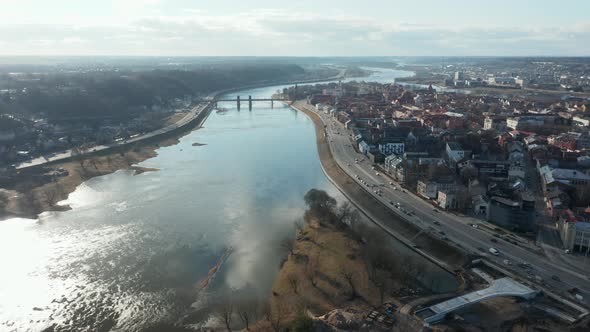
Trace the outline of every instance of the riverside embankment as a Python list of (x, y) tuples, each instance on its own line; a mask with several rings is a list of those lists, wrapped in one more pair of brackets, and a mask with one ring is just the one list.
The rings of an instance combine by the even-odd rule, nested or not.
[(372, 221), (390, 235), (394, 237), (405, 245), (444, 269), (452, 273), (465, 263), (465, 255), (457, 249), (438, 239), (434, 238), (423, 232), (417, 227), (401, 218), (389, 208), (378, 201), (363, 187), (357, 184), (341, 167), (334, 159), (327, 140), (322, 119), (303, 102), (296, 102), (290, 106), (312, 118), (315, 126), (318, 153), (322, 165), (322, 169), (330, 181), (361, 211)]
[[(332, 77), (307, 80), (286, 81), (282, 80), (260, 82), (239, 87), (221, 90), (210, 93), (208, 98), (198, 103), (184, 116), (176, 117), (174, 121), (159, 129), (131, 139), (109, 145), (96, 146), (89, 149), (80, 154), (75, 155), (69, 150), (38, 158), (22, 163), (16, 167), (20, 172), (14, 177), (14, 184), (5, 188), (0, 188), (0, 219), (15, 217), (34, 218), (39, 214), (45, 211), (62, 211), (70, 208), (66, 205), (57, 205), (57, 203), (67, 198), (70, 193), (83, 182), (92, 178), (112, 173), (118, 170), (130, 169), (135, 170), (137, 174), (156, 169), (145, 169), (134, 165), (156, 156), (158, 148), (177, 144), (179, 138), (200, 127), (214, 108), (215, 104), (212, 100), (222, 95), (237, 91), (260, 88), (280, 84), (301, 84), (328, 81), (338, 79), (345, 76), (345, 70), (341, 70), (338, 74)], [(64, 169), (68, 175), (64, 177), (49, 177), (43, 175), (56, 169)]]

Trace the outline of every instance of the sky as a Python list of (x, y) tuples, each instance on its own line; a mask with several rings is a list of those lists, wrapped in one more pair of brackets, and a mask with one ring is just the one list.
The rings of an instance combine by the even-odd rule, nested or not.
[(355, 0), (152, 0), (0, 0), (0, 55), (97, 55), (174, 56), (459, 56), (590, 56), (590, 0)]

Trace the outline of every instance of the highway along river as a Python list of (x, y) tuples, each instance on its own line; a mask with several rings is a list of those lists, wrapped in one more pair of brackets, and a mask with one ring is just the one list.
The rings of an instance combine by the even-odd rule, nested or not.
[[(158, 149), (158, 157), (142, 162), (142, 166), (160, 168), (134, 177), (130, 171), (122, 171), (89, 180), (78, 187), (66, 201), (73, 209), (69, 211), (44, 213), (38, 220), (14, 219), (0, 221), (0, 331), (39, 331), (51, 326), (56, 330), (121, 331), (139, 330), (156, 322), (176, 322), (190, 310), (207, 309), (207, 299), (227, 289), (247, 289), (267, 297), (282, 257), (278, 242), (285, 236), (294, 234), (294, 222), (301, 219), (304, 209), (303, 196), (310, 188), (321, 188), (342, 200), (342, 196), (328, 181), (321, 170), (315, 143), (313, 123), (307, 116), (282, 105), (259, 102), (250, 113), (246, 102), (239, 113), (233, 103), (219, 105), (229, 109), (225, 112), (212, 112), (202, 128), (182, 137), (178, 145)], [(199, 284), (229, 248), (234, 249), (207, 288)], [(441, 291), (456, 287), (454, 278), (430, 265)], [(231, 95), (268, 97), (282, 86), (236, 92)], [(378, 73), (380, 82), (400, 75), (400, 71), (383, 70)]]

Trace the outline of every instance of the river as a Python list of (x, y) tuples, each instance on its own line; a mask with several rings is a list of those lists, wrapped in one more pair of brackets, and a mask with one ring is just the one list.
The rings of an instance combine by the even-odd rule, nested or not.
[[(71, 211), (43, 213), (37, 220), (11, 219), (0, 221), (0, 259), (3, 268), (0, 274), (0, 331), (39, 331), (52, 325), (58, 330), (105, 331), (113, 330), (130, 331), (139, 330), (157, 322), (175, 322), (187, 312), (187, 307), (206, 308), (210, 297), (226, 289), (247, 289), (267, 296), (283, 255), (279, 249), (280, 239), (294, 234), (294, 222), (301, 219), (304, 210), (303, 195), (311, 188), (324, 189), (340, 200), (344, 199), (322, 174), (316, 148), (313, 123), (307, 116), (283, 105), (257, 102), (250, 113), (245, 103), (239, 112), (233, 103), (226, 103), (227, 112), (212, 112), (202, 128), (182, 137), (179, 144), (158, 149), (158, 156), (139, 164), (161, 170), (133, 176), (131, 171), (120, 171), (84, 182), (63, 203), (72, 206)], [(234, 249), (209, 287), (199, 292), (196, 286), (229, 248)], [(239, 91), (232, 94), (268, 97), (282, 86)], [(391, 81), (401, 73), (395, 70), (381, 70), (372, 75), (380, 82)], [(453, 278), (431, 266), (447, 289), (455, 287)]]

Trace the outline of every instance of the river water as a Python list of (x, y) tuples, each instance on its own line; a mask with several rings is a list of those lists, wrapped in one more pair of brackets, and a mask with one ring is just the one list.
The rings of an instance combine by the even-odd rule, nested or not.
[[(202, 128), (182, 137), (179, 144), (158, 149), (158, 156), (139, 165), (161, 169), (135, 176), (129, 171), (122, 171), (89, 180), (78, 187), (63, 204), (72, 206), (71, 211), (43, 213), (37, 220), (15, 219), (0, 221), (0, 331), (40, 331), (53, 325), (59, 330), (104, 331), (114, 330), (127, 331), (140, 330), (157, 322), (177, 322), (192, 304), (192, 310), (206, 308), (210, 298), (227, 289), (247, 289), (267, 296), (283, 255), (279, 249), (280, 239), (294, 234), (294, 222), (301, 219), (304, 209), (303, 196), (310, 188), (321, 188), (343, 201), (342, 196), (328, 181), (321, 170), (316, 148), (313, 123), (307, 116), (282, 105), (258, 102), (250, 113), (245, 103), (239, 113), (233, 103), (226, 103), (227, 112), (212, 112)], [(233, 251), (207, 289), (199, 289), (198, 284), (229, 248)], [(267, 97), (282, 87), (277, 86), (236, 92), (231, 94)], [(373, 78), (385, 83), (408, 72), (381, 69)], [(443, 289), (456, 286), (452, 277), (431, 266)]]

